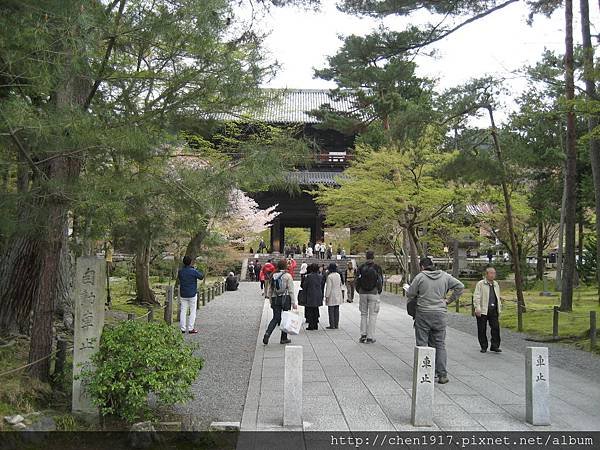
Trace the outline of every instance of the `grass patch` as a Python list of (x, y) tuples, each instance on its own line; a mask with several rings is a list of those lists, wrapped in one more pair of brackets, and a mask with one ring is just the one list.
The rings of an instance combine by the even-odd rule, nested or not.
[[(596, 311), (600, 317), (600, 309), (596, 287), (582, 286), (574, 290), (573, 303), (573, 312), (559, 312), (559, 338), (569, 338), (560, 341), (585, 350), (590, 350), (589, 328), (590, 330), (589, 311)], [(544, 289), (542, 282), (536, 282), (530, 290), (524, 292), (524, 297), (527, 310), (523, 315), (523, 332), (538, 338), (548, 338), (552, 337), (553, 321), (553, 306), (560, 306), (560, 293), (553, 290), (550, 282), (547, 286), (548, 290), (554, 295), (550, 297), (541, 296), (540, 292)], [(501, 327), (517, 330), (516, 289), (502, 289), (503, 307), (500, 317), (500, 323)], [(471, 315), (471, 308), (472, 288), (466, 289), (461, 299), (460, 313)], [(594, 352), (600, 354), (600, 348), (596, 348)], [(452, 305), (451, 310), (456, 311)]]

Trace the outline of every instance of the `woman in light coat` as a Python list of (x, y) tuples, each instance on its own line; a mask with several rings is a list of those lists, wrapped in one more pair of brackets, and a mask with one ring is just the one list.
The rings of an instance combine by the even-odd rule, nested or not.
[(329, 324), (328, 329), (338, 329), (339, 321), (339, 306), (344, 302), (342, 286), (342, 278), (337, 269), (337, 264), (331, 263), (328, 267), (328, 272), (325, 284), (325, 300), (328, 307)]

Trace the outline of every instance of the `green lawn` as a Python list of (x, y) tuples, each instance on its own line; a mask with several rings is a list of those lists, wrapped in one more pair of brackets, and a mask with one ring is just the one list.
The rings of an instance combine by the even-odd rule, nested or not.
[[(597, 316), (600, 320), (600, 306), (598, 301), (597, 288), (593, 286), (581, 286), (574, 291), (573, 312), (559, 312), (559, 335), (560, 341), (585, 350), (590, 350), (589, 331), (590, 327), (589, 312), (592, 310), (597, 312)], [(560, 293), (550, 290), (555, 295), (551, 297), (541, 297), (540, 292), (544, 289), (539, 281), (524, 294), (527, 311), (523, 315), (523, 331), (533, 337), (541, 339), (551, 339), (553, 326), (553, 306), (560, 306)], [(512, 289), (502, 289), (503, 309), (500, 319), (501, 327), (517, 330), (516, 291)], [(466, 288), (460, 300), (460, 313), (471, 316), (471, 299), (475, 281), (465, 282)], [(595, 352), (600, 354), (600, 336)], [(392, 286), (388, 286), (388, 291), (395, 292)], [(455, 312), (455, 307), (452, 303), (450, 310)]]

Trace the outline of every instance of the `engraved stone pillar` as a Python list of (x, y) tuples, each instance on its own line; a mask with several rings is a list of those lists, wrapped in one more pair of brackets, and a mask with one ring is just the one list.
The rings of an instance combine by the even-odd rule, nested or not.
[(302, 426), (302, 377), (303, 355), (303, 350), (302, 346), (292, 346), (288, 345), (285, 347), (284, 389), (284, 409), (283, 426)]
[(551, 425), (550, 418), (549, 404), (550, 400), (549, 385), (549, 370), (548, 347), (527, 347), (525, 360), (526, 370), (526, 421), (533, 425)]
[(434, 373), (435, 369), (435, 349), (430, 347), (424, 347), (416, 346), (414, 350), (413, 380), (412, 397), (412, 404), (411, 423), (415, 426), (433, 426), (433, 421), (434, 383), (435, 377)]
[(72, 407), (73, 412), (91, 421), (97, 421), (99, 416), (98, 408), (93, 405), (87, 391), (87, 382), (78, 377), (83, 370), (94, 370), (90, 359), (98, 350), (104, 322), (104, 307), (106, 300), (106, 265), (104, 261), (93, 256), (82, 256), (77, 259), (77, 265), (75, 285), (75, 311), (74, 334), (73, 369)]

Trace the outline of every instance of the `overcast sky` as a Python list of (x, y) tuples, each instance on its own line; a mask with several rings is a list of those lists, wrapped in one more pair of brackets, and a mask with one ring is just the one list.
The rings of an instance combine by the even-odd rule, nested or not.
[[(434, 59), (426, 56), (418, 56), (416, 61), (419, 65), (418, 74), (438, 79), (438, 89), (442, 89), (454, 86), (474, 77), (490, 74), (512, 77), (511, 72), (527, 64), (532, 64), (539, 60), (544, 48), (560, 51), (564, 51), (564, 10), (557, 11), (550, 19), (538, 15), (532, 27), (526, 24), (528, 10), (522, 2), (509, 6), (463, 28), (432, 47), (438, 50), (438, 57)], [(309, 12), (294, 8), (275, 9), (264, 20), (264, 26), (273, 31), (265, 43), (273, 58), (282, 64), (281, 72), (266, 86), (273, 87), (304, 88), (331, 88), (332, 84), (323, 80), (313, 78), (313, 68), (325, 66), (327, 55), (333, 55), (340, 46), (338, 35), (358, 34), (364, 35), (379, 24), (377, 20), (346, 15), (336, 10), (334, 0), (323, 0), (321, 11)], [(516, 77), (509, 82), (513, 94), (525, 88), (525, 80)], [(411, 16), (413, 23), (436, 22), (437, 17), (424, 14)], [(407, 23), (406, 18), (396, 18), (386, 22), (391, 28), (399, 30)], [(598, 22), (598, 3), (591, 0), (593, 34)], [(576, 41), (580, 42), (580, 30), (579, 21), (575, 21), (574, 30)], [(579, 14), (577, 1), (575, 5), (575, 17)]]

